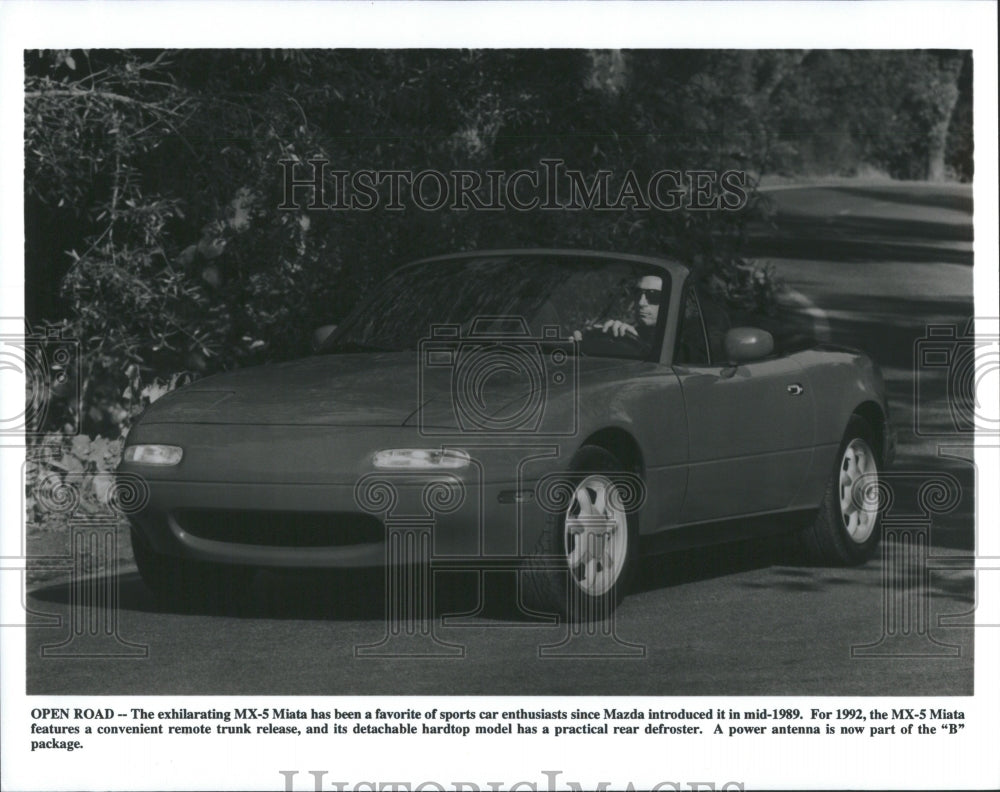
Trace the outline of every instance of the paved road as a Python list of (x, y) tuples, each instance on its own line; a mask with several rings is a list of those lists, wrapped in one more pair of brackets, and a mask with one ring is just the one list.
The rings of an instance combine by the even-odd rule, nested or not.
[[(531, 623), (506, 604), (514, 600), (512, 580), (484, 579), (484, 597), (474, 573), (455, 573), (442, 580), (433, 630), (370, 649), (386, 637), (381, 579), (369, 575), (289, 577), (259, 574), (251, 598), (239, 613), (160, 613), (133, 571), (124, 570), (117, 583), (105, 577), (76, 590), (62, 583), (34, 589), (28, 607), (58, 621), (29, 629), (27, 681), (29, 693), (120, 694), (283, 694), (896, 695), (972, 694), (973, 642), (969, 611), (973, 608), (973, 575), (963, 565), (973, 547), (971, 466), (961, 458), (942, 456), (940, 448), (960, 444), (947, 403), (948, 371), (913, 371), (914, 349), (930, 322), (962, 328), (972, 314), (971, 192), (966, 187), (848, 183), (770, 191), (776, 210), (774, 227), (757, 229), (752, 241), (754, 255), (772, 262), (833, 340), (868, 348), (885, 370), (902, 447), (893, 482), (898, 506), (920, 524), (916, 493), (929, 476), (952, 476), (958, 487), (954, 508), (929, 522), (928, 589), (893, 577), (903, 545), (886, 541), (888, 559), (850, 570), (798, 568), (775, 540), (679, 554), (645, 564), (638, 589), (599, 635), (578, 634), (565, 626)], [(117, 617), (85, 603), (70, 607), (74, 596), (118, 591)], [(929, 606), (914, 623), (908, 639), (895, 619), (920, 603)], [(415, 651), (437, 655), (420, 659), (385, 656)]]

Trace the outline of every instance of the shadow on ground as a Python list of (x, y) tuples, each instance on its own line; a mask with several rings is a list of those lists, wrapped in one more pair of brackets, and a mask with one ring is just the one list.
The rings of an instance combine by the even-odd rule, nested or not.
[[(306, 619), (358, 622), (385, 619), (387, 612), (386, 576), (382, 570), (302, 571), (278, 572), (259, 570), (246, 590), (228, 592), (224, 598), (206, 596), (181, 605), (161, 602), (146, 588), (136, 572), (124, 572), (118, 579), (120, 610), (149, 613), (218, 615), (252, 619)], [(769, 537), (706, 548), (687, 550), (641, 560), (633, 587), (634, 592), (649, 592), (737, 574), (770, 566), (796, 563), (787, 537)], [(519, 609), (515, 572), (437, 571), (434, 575), (432, 606), (426, 613), (434, 619), (467, 615), (499, 622), (537, 621), (537, 617)], [(44, 613), (44, 604), (71, 606), (74, 595), (72, 582), (63, 582), (38, 588), (30, 595)], [(114, 584), (110, 577), (103, 576), (89, 580), (88, 588), (106, 590)], [(813, 576), (813, 569), (802, 569), (802, 576)]]

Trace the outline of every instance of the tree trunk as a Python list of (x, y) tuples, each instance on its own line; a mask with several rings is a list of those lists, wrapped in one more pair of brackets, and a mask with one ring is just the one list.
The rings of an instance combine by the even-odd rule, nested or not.
[(962, 66), (962, 60), (960, 56), (941, 63), (942, 96), (940, 120), (930, 129), (930, 142), (928, 156), (927, 179), (937, 182), (947, 180), (946, 161), (948, 134), (959, 96), (959, 88), (958, 83)]

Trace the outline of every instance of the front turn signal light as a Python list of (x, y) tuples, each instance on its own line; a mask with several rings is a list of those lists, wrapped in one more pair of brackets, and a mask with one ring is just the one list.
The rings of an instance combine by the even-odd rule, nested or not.
[(461, 469), (467, 467), (470, 462), (470, 457), (465, 451), (454, 449), (389, 449), (377, 452), (374, 456), (373, 463), (376, 468), (385, 469)]

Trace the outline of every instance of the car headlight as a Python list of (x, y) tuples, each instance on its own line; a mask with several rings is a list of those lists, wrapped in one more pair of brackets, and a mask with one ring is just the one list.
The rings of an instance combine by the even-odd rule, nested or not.
[(389, 449), (377, 452), (374, 456), (373, 463), (376, 468), (389, 469), (459, 469), (467, 467), (470, 461), (469, 455), (464, 451), (456, 449)]
[(181, 447), (169, 445), (138, 444), (126, 447), (124, 454), (124, 461), (139, 464), (162, 466), (170, 466), (178, 464), (182, 459), (183, 451)]

